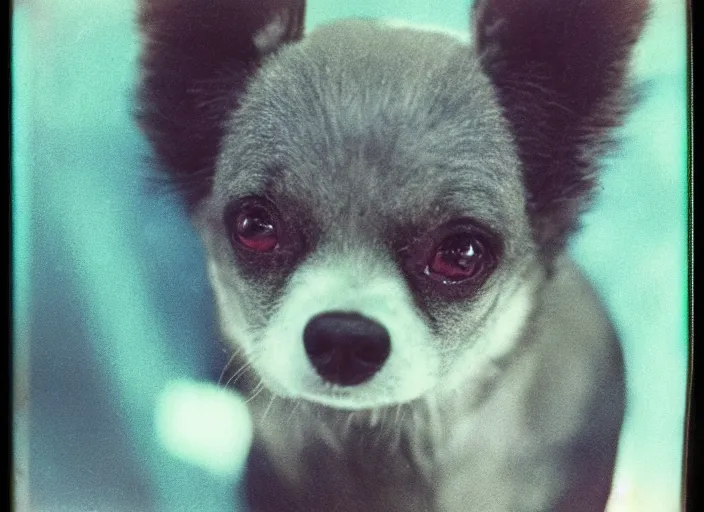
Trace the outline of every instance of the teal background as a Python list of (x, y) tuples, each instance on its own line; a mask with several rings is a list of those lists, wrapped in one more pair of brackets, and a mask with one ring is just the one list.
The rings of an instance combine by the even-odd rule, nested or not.
[[(22, 511), (131, 511), (231, 511), (236, 505), (232, 486), (238, 477), (215, 477), (166, 453), (153, 432), (156, 397), (171, 378), (206, 380), (213, 360), (221, 357), (199, 244), (175, 198), (159, 193), (144, 162), (148, 148), (130, 119), (138, 47), (133, 22), (133, 3), (125, 0), (30, 0), (16, 3), (13, 21), (12, 70), (12, 173), (15, 420), (15, 494)], [(627, 364), (629, 404), (619, 456), (613, 510), (668, 512), (679, 508), (688, 355), (686, 267), (687, 127), (685, 10), (683, 0), (660, 1), (635, 56), (634, 74), (648, 85), (646, 98), (621, 132), (622, 150), (606, 159), (600, 198), (570, 248), (606, 302), (622, 337)], [(433, 24), (464, 32), (467, 26), (467, 0), (341, 2), (309, 0), (307, 28), (340, 16), (370, 16)]]

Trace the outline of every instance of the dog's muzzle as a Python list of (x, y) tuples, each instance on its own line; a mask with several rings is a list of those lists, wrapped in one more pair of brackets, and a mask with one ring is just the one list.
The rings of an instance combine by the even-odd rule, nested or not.
[(341, 312), (326, 312), (313, 317), (305, 327), (303, 335), (304, 346), (309, 359), (319, 375), (331, 383), (343, 386), (353, 386), (369, 380), (383, 365), (390, 352), (390, 339), (388, 331), (378, 323), (357, 313)]

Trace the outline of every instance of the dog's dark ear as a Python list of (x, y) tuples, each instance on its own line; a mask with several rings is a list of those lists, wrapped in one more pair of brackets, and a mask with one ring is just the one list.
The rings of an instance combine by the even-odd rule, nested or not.
[(475, 43), (485, 71), (493, 82), (506, 117), (513, 131), (524, 170), (524, 178), (529, 197), (529, 211), (537, 240), (546, 247), (558, 250), (577, 223), (579, 214), (587, 205), (595, 184), (596, 161), (609, 142), (609, 131), (620, 124), (634, 97), (627, 81), (627, 70), (631, 49), (641, 32), (649, 9), (648, 0), (477, 0), (473, 13)]
[(303, 30), (304, 0), (141, 0), (139, 18), (144, 43), (141, 59), (142, 72), (136, 116), (140, 125), (151, 142), (158, 163), (181, 191), (189, 207), (194, 207), (210, 190), (215, 161), (226, 121), (236, 107), (246, 81), (257, 69), (262, 58), (287, 43), (300, 40)]

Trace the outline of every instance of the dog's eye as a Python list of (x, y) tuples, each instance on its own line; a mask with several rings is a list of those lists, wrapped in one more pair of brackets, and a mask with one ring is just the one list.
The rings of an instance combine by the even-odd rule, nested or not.
[(448, 236), (437, 246), (424, 271), (426, 275), (438, 279), (444, 283), (449, 284), (468, 280), (479, 277), (489, 269), (493, 261), (492, 254), (488, 246), (480, 236), (468, 233), (457, 233)]
[(249, 249), (259, 252), (268, 252), (277, 248), (279, 241), (276, 224), (274, 217), (267, 208), (260, 205), (248, 205), (238, 212), (235, 218), (232, 234), (233, 243), (237, 243)]

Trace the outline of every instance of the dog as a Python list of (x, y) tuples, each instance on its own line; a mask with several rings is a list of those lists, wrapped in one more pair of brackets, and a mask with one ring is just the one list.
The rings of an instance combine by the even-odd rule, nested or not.
[(224, 339), (234, 352), (229, 378), (247, 397), (256, 432), (243, 489), (252, 511), (314, 511), (561, 512), (604, 511), (609, 496), (624, 407), (624, 368), (618, 339), (605, 311), (584, 276), (566, 254), (566, 246), (596, 192), (600, 158), (613, 144), (614, 132), (634, 104), (634, 88), (628, 76), (629, 58), (650, 10), (647, 0), (477, 0), (471, 9), (470, 44), (443, 33), (363, 19), (340, 20), (304, 35), (304, 0), (142, 0), (138, 19), (144, 39), (136, 119), (152, 145), (156, 163), (182, 198), (203, 243)]

